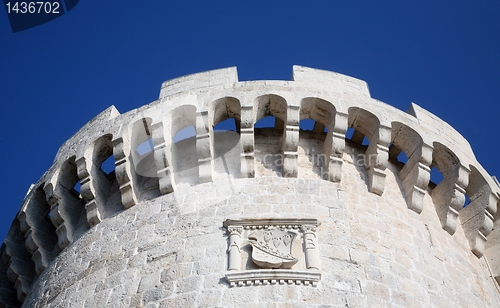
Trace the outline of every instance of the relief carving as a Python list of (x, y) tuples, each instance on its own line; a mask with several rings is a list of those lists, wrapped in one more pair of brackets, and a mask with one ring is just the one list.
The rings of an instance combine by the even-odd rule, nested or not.
[(253, 247), (252, 252), (252, 261), (257, 265), (264, 268), (290, 268), (299, 261), (292, 254), (292, 244), (296, 234), (292, 232), (274, 229), (267, 229), (260, 231), (256, 231), (248, 235), (248, 239)]
[(231, 286), (278, 284), (300, 284), (316, 286), (321, 276), (319, 272), (319, 256), (317, 242), (317, 227), (320, 223), (315, 219), (256, 219), (227, 220), (223, 223), (228, 232), (228, 272), (225, 277)]

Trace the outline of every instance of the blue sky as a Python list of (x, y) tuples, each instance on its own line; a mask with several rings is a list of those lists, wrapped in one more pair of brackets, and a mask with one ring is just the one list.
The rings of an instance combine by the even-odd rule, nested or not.
[(85, 0), (65, 15), (43, 25), (12, 34), (6, 12), (0, 12), (0, 105), (1, 119), (0, 158), (3, 165), (0, 180), (0, 238), (4, 237), (31, 183), (35, 183), (50, 166), (60, 145), (82, 126), (107, 107), (113, 104), (122, 113), (154, 101), (158, 97), (161, 82), (182, 75), (237, 65), (240, 80), (277, 79), (290, 80), (293, 64), (334, 71), (365, 80), (369, 85), (372, 96), (405, 111), (412, 101), (432, 112), (453, 126), (469, 140), (477, 158), (490, 174), (500, 176), (500, 166), (498, 162), (500, 131), (496, 124), (500, 111), (500, 2), (496, 1), (270, 1), (142, 1), (122, 0), (107, 1)]

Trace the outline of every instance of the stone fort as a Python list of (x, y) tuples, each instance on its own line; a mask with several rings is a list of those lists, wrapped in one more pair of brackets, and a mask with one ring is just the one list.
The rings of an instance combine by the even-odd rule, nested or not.
[[(51, 168), (30, 188), (1, 247), (0, 278), (0, 307), (488, 307), (500, 307), (500, 253), (499, 184), (479, 165), (467, 140), (444, 121), (413, 103), (406, 113), (371, 97), (366, 82), (331, 72), (294, 65), (292, 81), (238, 81), (236, 68), (226, 68), (187, 76), (164, 82), (157, 101), (120, 115), (113, 105), (91, 120), (61, 146)], [(430, 178), (434, 169), (443, 176), (438, 181)]]

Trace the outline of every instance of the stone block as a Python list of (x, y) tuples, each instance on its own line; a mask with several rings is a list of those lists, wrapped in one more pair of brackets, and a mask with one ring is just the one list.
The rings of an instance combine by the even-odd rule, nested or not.
[(142, 277), (140, 282), (138, 292), (143, 292), (148, 289), (151, 289), (160, 285), (160, 273), (153, 273)]

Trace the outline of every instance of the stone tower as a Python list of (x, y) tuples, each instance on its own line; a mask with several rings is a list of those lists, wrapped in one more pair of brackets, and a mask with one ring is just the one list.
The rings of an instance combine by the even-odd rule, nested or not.
[[(336, 73), (295, 66), (292, 81), (238, 81), (235, 67), (191, 75), (165, 82), (156, 101), (121, 115), (113, 106), (102, 112), (62, 145), (51, 168), (32, 187), (14, 221), (1, 249), (0, 276), (0, 302), (2, 307), (396, 307), (500, 307), (500, 229), (497, 211), (500, 190), (497, 183), (477, 161), (467, 141), (445, 122), (413, 103), (405, 113), (370, 97), (366, 82)], [(430, 169), (437, 168), (444, 179), (430, 182)], [(114, 170), (105, 172), (102, 164), (114, 160)], [(254, 125), (266, 116), (269, 124)]]

